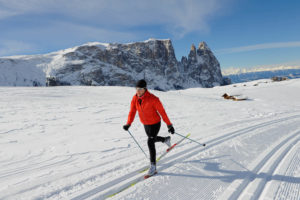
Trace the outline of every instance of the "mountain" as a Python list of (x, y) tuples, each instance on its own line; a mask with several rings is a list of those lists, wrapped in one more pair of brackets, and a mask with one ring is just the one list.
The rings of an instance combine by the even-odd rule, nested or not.
[(224, 79), (229, 78), (231, 81), (231, 83), (236, 83), (247, 82), (260, 79), (268, 79), (274, 77), (286, 77), (292, 79), (296, 78), (300, 78), (300, 69), (282, 69), (278, 70), (271, 70), (261, 71), (257, 71), (242, 73), (232, 74), (226, 75), (225, 74)]
[(220, 65), (218, 61), (214, 55), (205, 42), (201, 42), (199, 45), (198, 49), (193, 45), (192, 45), (188, 58), (184, 57), (183, 56), (180, 65), (180, 71), (183, 75), (185, 79), (186, 80), (191, 82), (196, 81), (195, 85), (196, 84), (200, 83), (203, 87), (210, 87), (221, 84), (222, 82), (222, 76), (220, 68)]
[(205, 42), (200, 43), (197, 50), (193, 44), (188, 58), (183, 57), (180, 62), (176, 60), (174, 49), (171, 40), (150, 39), (145, 41), (125, 44), (111, 43), (101, 43), (95, 42), (60, 51), (42, 55), (22, 56), (13, 56), (0, 58), (0, 85), (5, 86), (39, 86), (70, 85), (121, 86), (133, 86), (138, 79), (146, 78), (150, 89), (167, 90), (188, 88), (195, 87), (211, 87), (221, 85), (223, 81), (219, 63)]

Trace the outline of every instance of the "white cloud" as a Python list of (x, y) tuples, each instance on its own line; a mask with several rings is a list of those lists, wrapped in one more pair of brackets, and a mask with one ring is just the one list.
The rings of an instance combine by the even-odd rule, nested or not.
[(56, 33), (58, 37), (64, 34), (68, 34), (72, 37), (80, 38), (80, 35), (82, 38), (86, 38), (90, 41), (91, 41), (95, 40), (104, 42), (115, 41), (130, 41), (138, 37), (134, 34), (129, 32), (121, 31), (123, 32), (110, 30), (95, 27), (78, 24), (69, 23), (65, 22), (55, 22), (51, 28), (50, 26), (48, 32), (53, 32), (50, 30), (57, 30)]
[(237, 53), (242, 52), (252, 51), (264, 49), (269, 49), (282, 48), (299, 47), (300, 47), (300, 41), (293, 41), (291, 42), (285, 42), (267, 43), (260, 44), (245, 46), (240, 47), (228, 48), (224, 49), (216, 50), (216, 54), (220, 55), (225, 54)]
[(99, 28), (97, 27), (67, 22), (52, 21), (48, 21), (46, 25), (42, 27), (38, 27), (23, 29), (21, 31), (22, 36), (26, 38), (34, 38), (35, 42), (42, 44), (46, 42), (50, 46), (63, 46), (66, 44), (71, 44), (71, 45), (75, 44), (88, 42), (92, 41), (109, 42), (117, 42), (130, 41), (140, 39), (136, 34), (130, 32), (122, 31), (117, 31)]
[(21, 53), (22, 54), (25, 52), (32, 52), (36, 50), (35, 45), (30, 44), (22, 42), (22, 41), (11, 40), (7, 40), (5, 41), (0, 41), (0, 56), (3, 56), (16, 55)]
[(0, 19), (4, 19), (8, 17), (13, 16), (20, 15), (25, 13), (29, 13), (35, 10), (39, 11), (39, 6), (37, 6), (38, 1), (34, 0), (28, 0), (28, 4), (26, 1), (11, 0), (0, 0)]
[(13, 16), (17, 14), (17, 13), (12, 11), (4, 10), (0, 8), (0, 19), (1, 19)]
[(167, 31), (176, 36), (181, 36), (193, 31), (208, 31), (209, 29), (208, 23), (211, 18), (217, 15), (219, 15), (230, 0), (150, 0), (88, 0), (84, 1), (80, 0), (29, 0), (25, 1), (15, 0), (0, 0), (0, 9), (10, 13), (10, 15), (0, 15), (0, 20), (12, 15), (31, 14), (58, 14), (66, 16), (77, 22), (87, 22), (92, 23), (109, 28), (128, 27), (154, 25), (166, 27)]
[(48, 49), (52, 49), (49, 51), (54, 51), (72, 47), (74, 46), (83, 44), (87, 42), (97, 41), (104, 42), (120, 42), (138, 40), (144, 38), (140, 38), (136, 34), (128, 32), (113, 31), (85, 25), (69, 23), (65, 22), (49, 22), (46, 26), (42, 27), (30, 28), (21, 30), (16, 33), (12, 33), (12, 38), (16, 38), (19, 34), (26, 38), (34, 38), (34, 43), (30, 44), (22, 41), (10, 39), (4, 40), (5, 39), (0, 40), (0, 56), (5, 56), (25, 54), (34, 54), (42, 52), (49, 53)]

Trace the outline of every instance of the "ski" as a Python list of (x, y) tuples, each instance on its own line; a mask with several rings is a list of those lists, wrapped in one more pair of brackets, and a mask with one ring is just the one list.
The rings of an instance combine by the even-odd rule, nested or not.
[[(190, 136), (190, 134), (187, 134), (187, 135), (177, 142), (167, 149), (160, 157), (156, 159), (156, 163), (157, 162), (160, 160), (168, 153), (176, 146), (182, 142), (182, 141)], [(145, 169), (140, 171), (140, 173), (142, 173), (148, 170), (150, 168), (148, 167), (146, 168)]]
[(188, 134), (176, 143), (174, 144), (170, 147), (158, 158), (157, 159), (156, 161), (158, 162), (160, 160), (176, 146), (182, 142), (182, 141), (190, 136), (190, 134)]
[[(137, 183), (149, 178), (156, 175), (157, 173), (156, 171), (156, 173), (150, 176), (151, 175), (145, 175), (140, 177), (133, 181), (129, 184), (122, 187), (117, 191), (114, 193), (105, 197), (105, 199), (110, 198), (120, 193), (137, 184)], [(185, 139), (191, 135), (189, 134), (188, 134), (180, 140), (167, 149), (156, 161), (158, 162), (160, 160), (176, 146), (182, 142)], [(140, 173), (143, 173), (149, 169), (149, 167), (148, 167), (143, 170), (140, 171)]]

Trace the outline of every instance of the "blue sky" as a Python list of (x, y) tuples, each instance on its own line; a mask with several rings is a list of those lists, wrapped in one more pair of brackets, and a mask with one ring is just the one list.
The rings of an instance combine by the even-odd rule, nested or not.
[(231, 67), (247, 68), (261, 66), (286, 65), (300, 66), (300, 1), (292, 0), (274, 0), (270, 1), (260, 0), (141, 0), (25, 0), (0, 0), (0, 56), (5, 56), (25, 54), (42, 54), (94, 41), (105, 42), (127, 42), (142, 41), (152, 37), (162, 39), (171, 38), (178, 61), (183, 56), (188, 56), (192, 42), (197, 46), (201, 41), (205, 41), (215, 54), (224, 70)]

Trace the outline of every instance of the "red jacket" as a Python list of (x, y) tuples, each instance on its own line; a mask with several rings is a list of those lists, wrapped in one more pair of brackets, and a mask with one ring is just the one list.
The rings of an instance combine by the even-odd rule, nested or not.
[(138, 111), (140, 120), (144, 125), (150, 125), (155, 124), (161, 121), (161, 116), (167, 125), (171, 125), (171, 123), (165, 111), (163, 106), (158, 97), (148, 92), (148, 89), (142, 97), (138, 97), (137, 95), (134, 95), (131, 102), (130, 111), (128, 117), (128, 119), (127, 124), (131, 125), (131, 124), (134, 120), (136, 113), (136, 111)]

